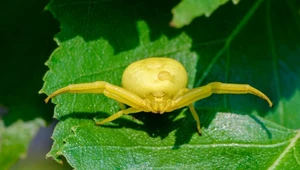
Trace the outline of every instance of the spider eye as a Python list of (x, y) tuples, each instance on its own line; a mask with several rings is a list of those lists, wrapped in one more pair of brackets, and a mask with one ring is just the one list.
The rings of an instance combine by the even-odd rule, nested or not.
[(152, 92), (152, 95), (157, 98), (163, 98), (165, 95), (165, 93), (160, 91), (154, 91), (156, 92)]
[(161, 81), (168, 80), (173, 82), (173, 78), (171, 74), (167, 71), (162, 71), (158, 73), (158, 79)]

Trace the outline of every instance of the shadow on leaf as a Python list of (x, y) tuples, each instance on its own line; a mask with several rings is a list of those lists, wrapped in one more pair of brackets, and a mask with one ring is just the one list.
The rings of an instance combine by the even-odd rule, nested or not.
[[(144, 112), (137, 113), (129, 116), (123, 116), (111, 122), (109, 122), (100, 126), (107, 128), (116, 128), (114, 129), (128, 128), (140, 131), (146, 131), (150, 138), (155, 138), (159, 137), (162, 140), (169, 136), (171, 132), (175, 131), (175, 141), (173, 149), (179, 149), (181, 145), (189, 143), (193, 135), (197, 134), (196, 123), (188, 109), (180, 109), (175, 111), (162, 114), (156, 114)], [(61, 117), (59, 121), (64, 121), (69, 118), (82, 119), (86, 119), (93, 120), (94, 118), (99, 119), (104, 119), (110, 116), (110, 114), (103, 112), (90, 113), (88, 112), (75, 112)], [(207, 117), (200, 116), (201, 119), (208, 119), (212, 120), (213, 116)], [(208, 127), (209, 123), (207, 120), (203, 127)], [(199, 134), (199, 140), (201, 137)], [(208, 113), (204, 115), (209, 115)]]

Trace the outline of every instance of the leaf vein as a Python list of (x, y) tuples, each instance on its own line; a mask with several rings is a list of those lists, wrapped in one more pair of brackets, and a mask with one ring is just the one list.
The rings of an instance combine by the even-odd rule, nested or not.
[[(215, 147), (213, 148), (220, 147), (238, 147), (247, 148), (251, 147), (256, 148), (274, 148), (279, 147), (285, 145), (289, 143), (289, 141), (285, 141), (281, 142), (272, 144), (254, 144), (236, 143), (228, 143), (210, 144), (204, 144), (198, 145), (186, 144), (182, 146), (181, 147), (181, 148), (185, 147), (186, 148), (210, 148)], [(175, 147), (173, 146), (119, 146), (115, 145), (115, 146), (110, 145), (106, 145), (100, 144), (102, 145), (78, 145), (67, 147), (65, 147), (65, 149), (67, 148), (71, 149), (80, 148), (88, 148), (92, 147), (93, 148), (98, 147), (102, 147), (114, 149), (126, 148), (127, 149), (152, 149), (154, 148), (158, 150), (171, 149)], [(300, 137), (300, 132), (299, 135)], [(292, 141), (294, 140), (293, 138)]]
[(295, 146), (293, 149), (294, 151), (294, 155), (293, 155), (298, 165), (300, 166), (300, 161), (296, 154), (297, 150), (296, 152)]
[(246, 24), (248, 20), (249, 20), (260, 5), (263, 1), (264, 0), (258, 0), (251, 8), (244, 17), (241, 21), (235, 28), (228, 37), (224, 45), (213, 58), (208, 66), (205, 70), (204, 72), (197, 83), (196, 82), (196, 86), (197, 86), (201, 85), (204, 80), (210, 72), (215, 64), (222, 55), (227, 49), (233, 40), (240, 31)]
[(274, 162), (268, 169), (268, 170), (272, 170), (276, 168), (276, 167), (287, 154), (295, 145), (298, 140), (300, 137), (300, 129), (297, 134), (295, 136), (290, 142), (290, 143), (285, 149)]

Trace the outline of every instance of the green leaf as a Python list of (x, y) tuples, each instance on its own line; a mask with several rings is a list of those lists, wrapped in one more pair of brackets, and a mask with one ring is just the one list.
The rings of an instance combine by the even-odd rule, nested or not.
[[(203, 15), (207, 16), (208, 17), (220, 6), (229, 1), (227, 0), (201, 0), (203, 1), (195, 0), (182, 0), (177, 6), (172, 9), (173, 18), (170, 24), (172, 26), (178, 28), (180, 28), (186, 25), (189, 25), (192, 21), (194, 19)], [(233, 3), (236, 4), (240, 1), (238, 0), (232, 0)]]
[[(66, 143), (61, 152), (67, 159), (71, 165), (77, 169), (107, 169), (115, 168), (128, 169), (145, 168), (178, 169), (186, 168), (193, 169), (227, 169), (266, 169), (273, 166), (277, 163), (281, 166), (286, 163), (291, 167), (299, 167), (297, 162), (300, 156), (299, 148), (300, 144), (299, 140), (300, 132), (289, 130), (269, 122), (263, 122), (262, 120), (254, 118), (249, 120), (249, 116), (242, 116), (229, 113), (218, 113), (202, 137), (191, 131), (195, 131), (193, 121), (189, 121), (184, 118), (179, 121), (185, 126), (179, 126), (186, 129), (171, 132), (166, 137), (162, 139), (158, 137), (150, 137), (144, 130), (137, 127), (118, 127), (121, 133), (116, 132), (117, 130), (113, 128), (103, 128), (95, 126), (92, 121), (86, 124), (77, 126), (73, 128), (73, 134), (70, 134), (65, 140)], [(163, 124), (161, 128), (169, 128)], [(182, 144), (182, 140), (189, 142)], [(182, 138), (189, 138), (187, 140)]]
[[(184, 34), (181, 35), (169, 41), (166, 37), (162, 37), (154, 42), (148, 42), (149, 38), (147, 34), (149, 30), (145, 22), (141, 21), (137, 25), (140, 32), (141, 47), (140, 46), (133, 50), (115, 55), (114, 56), (112, 47), (103, 39), (87, 42), (78, 37), (68, 41), (67, 43), (61, 43), (61, 49), (58, 49), (51, 57), (47, 64), (52, 69), (45, 75), (45, 87), (40, 91), (48, 93), (70, 84), (87, 82), (91, 82), (99, 80), (103, 80), (116, 85), (120, 85), (121, 81), (121, 76), (125, 68), (132, 62), (148, 56), (168, 56), (182, 62), (189, 73), (189, 87), (192, 87), (193, 83), (193, 76), (195, 73), (195, 66), (197, 59), (196, 55), (188, 50), (191, 46), (191, 40)], [(91, 120), (96, 116), (97, 112), (103, 112), (114, 113), (119, 110), (117, 102), (107, 98), (102, 95), (97, 95), (89, 94), (85, 95), (80, 94), (78, 95), (62, 95), (52, 100), (59, 105), (56, 107), (54, 116), (59, 120), (64, 120), (74, 116), (82, 116), (87, 117)], [(58, 125), (54, 134), (54, 140), (61, 141), (64, 139), (66, 129), (58, 130), (59, 125)], [(75, 119), (75, 122), (66, 123), (61, 127), (64, 128), (67, 124), (70, 129), (75, 125), (85, 124), (84, 121), (77, 122)], [(51, 153), (55, 153), (61, 148), (55, 146), (51, 152)], [(78, 60), (79, 56), (80, 61), (71, 65), (70, 66), (69, 61)], [(98, 114), (102, 116), (109, 116), (106, 114)], [(58, 142), (58, 145), (62, 145), (62, 142)], [(76, 100), (75, 106), (72, 101)], [(49, 154), (53, 156), (57, 159), (54, 154)], [(65, 68), (67, 72), (61, 70)], [(115, 133), (119, 133), (117, 130)]]
[(32, 138), (37, 132), (40, 127), (41, 126), (45, 126), (44, 120), (40, 119), (35, 119), (37, 120), (26, 122), (18, 121), (8, 127), (5, 127), (4, 123), (1, 119), (0, 122), (0, 165), (1, 169), (7, 169), (12, 165), (20, 158), (25, 158), (27, 149)]
[[(203, 33), (193, 36), (196, 51), (202, 58), (200, 59), (201, 63), (197, 68), (196, 81), (195, 86), (208, 83), (216, 80), (225, 82), (236, 83), (249, 84), (257, 88), (266, 94), (272, 100), (274, 104), (273, 108), (268, 108), (266, 104), (260, 101), (253, 96), (246, 97), (241, 95), (236, 95), (212, 96), (207, 100), (203, 100), (196, 103), (196, 107), (203, 108), (217, 108), (223, 111), (233, 111), (244, 114), (249, 113), (262, 116), (279, 124), (289, 128), (296, 129), (300, 129), (300, 118), (298, 102), (300, 98), (299, 88), (300, 80), (300, 67), (298, 67), (300, 51), (300, 16), (297, 14), (300, 4), (292, 1), (279, 1), (275, 3), (271, 1), (262, 2), (257, 0), (254, 4), (242, 3), (239, 4), (240, 10), (231, 12), (238, 14), (243, 17), (230, 18), (238, 23), (234, 24), (226, 22), (220, 23), (223, 17), (226, 17), (225, 13), (215, 13), (220, 15), (211, 18), (212, 22), (201, 22), (209, 28), (203, 30)], [(211, 41), (211, 37), (207, 36), (207, 32), (225, 38), (218, 41)], [(227, 26), (227, 29), (217, 32), (219, 29), (207, 30), (219, 24)], [(235, 10), (229, 7), (226, 11)], [(285, 13), (285, 15), (277, 15), (280, 13)], [(247, 12), (247, 7), (250, 7)]]
[[(168, 56), (180, 60), (188, 70), (190, 79), (189, 88), (196, 87), (214, 81), (249, 84), (266, 93), (274, 103), (274, 108), (269, 108), (266, 102), (254, 96), (246, 95), (215, 95), (194, 104), (202, 122), (203, 136), (197, 136), (195, 122), (189, 112), (185, 109), (161, 115), (142, 113), (122, 117), (103, 126), (95, 126), (94, 117), (105, 118), (119, 110), (118, 103), (102, 95), (88, 94), (64, 94), (52, 99), (56, 103), (55, 116), (59, 121), (53, 134), (54, 144), (47, 156), (60, 162), (63, 155), (75, 169), (93, 169), (97, 167), (104, 169), (121, 168), (173, 168), (181, 167), (211, 169), (277, 169), (299, 169), (299, 131), (286, 128), (299, 129), (299, 82), (300, 69), (298, 65), (300, 52), (298, 2), (292, 1), (241, 1), (238, 8), (227, 4), (208, 19), (200, 18), (189, 26), (181, 30), (175, 30), (167, 26), (171, 16), (168, 12), (173, 5), (166, 2), (140, 1), (130, 4), (122, 1), (100, 2), (82, 1), (78, 2), (57, 0), (51, 2), (47, 7), (61, 23), (61, 31), (55, 38), (60, 47), (54, 52), (47, 63), (50, 69), (44, 77), (45, 83), (41, 92), (48, 94), (69, 84), (102, 80), (120, 86), (123, 70), (133, 61), (152, 56)], [(151, 14), (145, 9), (151, 9)]]

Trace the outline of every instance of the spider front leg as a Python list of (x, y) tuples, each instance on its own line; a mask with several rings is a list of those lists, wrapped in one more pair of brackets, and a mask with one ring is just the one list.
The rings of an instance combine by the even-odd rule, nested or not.
[(257, 96), (267, 101), (268, 102), (270, 107), (274, 104), (270, 101), (270, 100), (265, 94), (253, 87), (247, 84), (232, 84), (217, 82), (213, 82), (204, 86), (192, 89), (188, 91), (174, 100), (174, 106), (175, 108), (179, 108), (190, 105), (190, 104), (207, 97), (214, 93), (217, 94), (252, 94)]
[(247, 84), (230, 84), (218, 82), (213, 82), (204, 86), (193, 89), (192, 89), (181, 95), (178, 95), (177, 98), (174, 98), (173, 106), (175, 110), (176, 109), (186, 106), (189, 106), (189, 108), (197, 124), (197, 129), (199, 133), (200, 134), (201, 134), (200, 123), (199, 117), (198, 116), (193, 105), (193, 103), (197, 101), (205, 98), (210, 96), (210, 95), (214, 93), (219, 94), (247, 94), (247, 93), (255, 95), (267, 101), (267, 103), (268, 101), (270, 108), (273, 104), (267, 96), (260, 91)]
[(98, 81), (96, 82), (88, 83), (76, 84), (72, 84), (57, 90), (48, 96), (45, 100), (46, 103), (52, 98), (58, 95), (66, 93), (95, 93), (97, 94), (102, 93), (106, 96), (110, 98), (114, 99), (120, 102), (135, 108), (143, 108), (144, 104), (144, 101), (138, 96), (133, 93), (130, 92), (123, 88), (102, 81)]
[(123, 115), (126, 115), (140, 112), (143, 110), (139, 109), (133, 108), (129, 108), (125, 110), (121, 110), (107, 118), (101, 121), (99, 121), (95, 119), (94, 119), (96, 124), (98, 125), (102, 125), (108, 122), (110, 122), (116, 119), (117, 119)]

